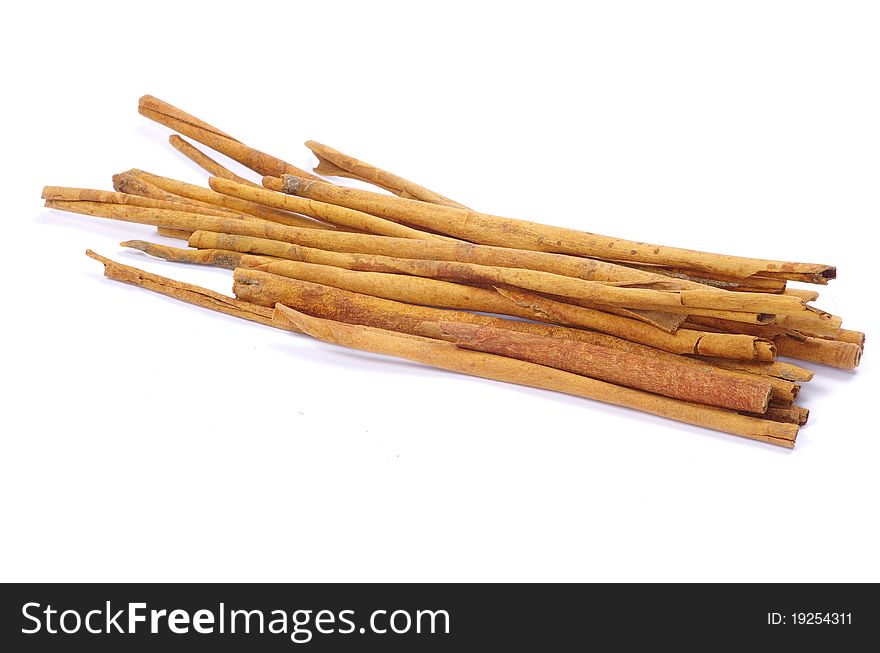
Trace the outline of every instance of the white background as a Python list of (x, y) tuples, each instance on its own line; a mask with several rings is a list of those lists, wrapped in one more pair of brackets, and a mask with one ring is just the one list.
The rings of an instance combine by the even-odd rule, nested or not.
[[(877, 516), (879, 439), (874, 419), (876, 383), (878, 180), (880, 176), (880, 22), (875, 2), (639, 3), (219, 3), (20, 3), (5, 24), (3, 41), (3, 335), (0, 580), (340, 581), (880, 580)], [(230, 272), (160, 262), (118, 247), (125, 238), (155, 238), (153, 229), (45, 210), (39, 197), (44, 184), (110, 189), (111, 174), (132, 167), (203, 184), (207, 176), (166, 144), (169, 131), (136, 114), (137, 98), (148, 92), (302, 168), (315, 163), (302, 141), (316, 139), (411, 178), (475, 208), (646, 241), (755, 256), (837, 263), (840, 278), (822, 290), (819, 304), (870, 335), (864, 365), (854, 374), (821, 368), (801, 396), (813, 415), (793, 452), (579, 399), (485, 381), (346, 350), (190, 306), (104, 279), (100, 265), (82, 255), (87, 246), (127, 264), (230, 292)]]

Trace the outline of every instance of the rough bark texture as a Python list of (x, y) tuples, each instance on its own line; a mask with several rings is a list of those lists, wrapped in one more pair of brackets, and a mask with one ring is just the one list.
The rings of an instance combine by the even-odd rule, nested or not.
[(444, 334), (451, 337), (456, 346), (523, 360), (599, 379), (611, 383), (680, 399), (737, 410), (763, 414), (767, 409), (771, 390), (770, 384), (758, 378), (751, 380), (726, 378), (701, 369), (655, 357), (642, 355), (576, 341), (550, 338), (488, 326), (446, 321), (441, 321), (439, 327)]
[(828, 265), (785, 262), (723, 255), (643, 243), (466, 210), (337, 186), (324, 182), (286, 174), (283, 178), (284, 192), (349, 207), (473, 242), (621, 261), (628, 261), (717, 273), (744, 279), (757, 275), (800, 279), (805, 276), (815, 283), (825, 283), (835, 276), (835, 269)]
[(314, 318), (279, 305), (274, 313), (277, 322), (291, 324), (311, 336), (324, 341), (357, 349), (394, 356), (449, 370), (486, 378), (556, 391), (627, 407), (671, 419), (791, 448), (795, 443), (798, 426), (743, 415), (722, 409), (666, 397), (616, 385), (544, 366), (496, 355), (464, 350), (447, 342)]
[(319, 160), (319, 164), (313, 171), (324, 176), (339, 176), (355, 179), (375, 185), (397, 195), (435, 204), (463, 208), (467, 207), (422, 186), (336, 150), (330, 147), (314, 141), (308, 141), (304, 144), (312, 151)]
[(282, 160), (245, 145), (222, 131), (175, 107), (152, 96), (146, 95), (139, 99), (138, 111), (144, 116), (195, 140), (200, 143), (222, 153), (261, 175), (275, 175), (291, 174), (308, 179), (318, 179), (315, 176)]

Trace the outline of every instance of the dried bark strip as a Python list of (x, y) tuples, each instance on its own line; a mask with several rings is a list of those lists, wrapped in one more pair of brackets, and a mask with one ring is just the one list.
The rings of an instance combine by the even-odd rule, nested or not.
[[(228, 217), (229, 213), (204, 207), (174, 201), (118, 192), (78, 188), (51, 186), (45, 186), (41, 196), (43, 200), (64, 201), (76, 201), (106, 203), (147, 208), (163, 209), (175, 211), (195, 212), (222, 217)], [(245, 217), (241, 214), (236, 217)]]
[(571, 372), (619, 385), (679, 399), (752, 413), (764, 413), (769, 405), (771, 385), (757, 377), (749, 380), (724, 378), (704, 370), (658, 358), (575, 341), (550, 338), (493, 327), (443, 320), (439, 325), (442, 332), (451, 338), (458, 347), (514, 358)]
[[(496, 292), (465, 285), (425, 278), (393, 274), (354, 271), (336, 267), (295, 261), (272, 259), (260, 256), (243, 255), (240, 262), (241, 267), (270, 273), (393, 300), (422, 305), (509, 315), (536, 320), (535, 312), (508, 301)], [(543, 321), (553, 321), (539, 318)]]
[(350, 156), (323, 144), (311, 140), (304, 143), (315, 155), (319, 161), (319, 165), (313, 170), (320, 175), (344, 177), (354, 179), (375, 185), (399, 196), (436, 204), (466, 209), (467, 207), (411, 181)]
[(175, 134), (169, 136), (169, 143), (182, 154), (208, 173), (214, 176), (234, 181), (241, 184), (261, 188), (258, 184), (236, 174), (202, 152), (186, 140)]
[(208, 182), (214, 191), (230, 197), (281, 210), (290, 211), (334, 224), (366, 232), (371, 234), (409, 239), (446, 241), (450, 239), (406, 226), (365, 213), (330, 204), (277, 193), (260, 188), (253, 188), (224, 179), (213, 177)]
[(279, 176), (285, 174), (291, 174), (310, 179), (318, 179), (314, 175), (273, 156), (247, 146), (227, 134), (179, 109), (150, 95), (146, 95), (139, 99), (138, 110), (142, 115), (217, 151), (222, 153), (261, 175)]
[(487, 214), (359, 190), (339, 187), (325, 182), (285, 174), (282, 183), (286, 193), (344, 206), (477, 243), (506, 246), (620, 261), (630, 261), (663, 266), (681, 267), (746, 279), (755, 275), (783, 278), (806, 275), (815, 283), (826, 283), (835, 276), (835, 268), (825, 265), (765, 260), (723, 255), (642, 243), (526, 221)]
[(829, 340), (812, 337), (799, 340), (789, 336), (778, 336), (774, 341), (779, 355), (829, 366), (840, 369), (850, 370), (858, 367), (864, 349), (857, 344), (849, 342)]
[(129, 194), (192, 205), (198, 208), (198, 212), (205, 213), (209, 215), (234, 215), (239, 216), (240, 212), (212, 204), (198, 201), (168, 192), (144, 179), (129, 173), (125, 172), (113, 175), (113, 186), (116, 191)]
[(230, 315), (270, 326), (274, 326), (296, 331), (292, 325), (277, 324), (272, 319), (272, 311), (263, 307), (250, 304), (195, 285), (174, 280), (113, 261), (88, 249), (86, 255), (104, 264), (104, 274), (109, 278), (144, 288), (192, 304)]
[(528, 292), (498, 288), (497, 292), (520, 306), (530, 309), (542, 316), (542, 320), (563, 324), (581, 326), (677, 354), (691, 354), (729, 359), (770, 362), (774, 360), (775, 348), (769, 340), (742, 334), (719, 334), (689, 329), (678, 329), (673, 335), (635, 321), (583, 307), (556, 301)]
[(156, 175), (137, 169), (132, 169), (127, 173), (145, 180), (168, 192), (212, 205), (226, 208), (253, 217), (287, 226), (293, 226), (306, 229), (334, 229), (334, 226), (292, 213), (271, 208), (225, 195), (204, 187)]
[(604, 382), (548, 367), (505, 357), (460, 349), (451, 343), (367, 327), (351, 325), (310, 317), (279, 304), (274, 315), (276, 322), (291, 324), (311, 336), (326, 342), (371, 352), (395, 356), (448, 370), (486, 378), (555, 391), (631, 408), (683, 422), (791, 448), (795, 443), (798, 426), (745, 416), (722, 409), (665, 397)]
[(779, 422), (795, 424), (799, 426), (803, 426), (807, 423), (809, 416), (809, 410), (803, 407), (798, 406), (784, 407), (780, 407), (770, 406), (764, 415), (764, 418)]
[(236, 269), (239, 265), (242, 254), (225, 250), (209, 249), (185, 249), (172, 247), (141, 240), (128, 240), (120, 243), (120, 246), (135, 249), (155, 257), (172, 262), (203, 265), (228, 269)]
[(725, 369), (745, 371), (777, 378), (797, 383), (808, 382), (814, 377), (813, 371), (787, 362), (778, 361), (772, 362), (758, 362), (742, 361), (705, 357), (699, 357), (700, 360)]

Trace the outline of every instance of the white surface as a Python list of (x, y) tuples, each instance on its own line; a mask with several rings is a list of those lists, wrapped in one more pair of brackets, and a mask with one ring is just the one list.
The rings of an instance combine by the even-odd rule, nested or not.
[[(873, 3), (602, 3), (569, 13), (570, 3), (395, 5), (390, 4), (176, 3), (84, 9), (65, 3), (23, 5), (4, 41), (4, 283), (0, 580), (879, 580), (877, 512), (879, 440), (870, 407), (876, 400), (876, 236), (880, 140), (880, 21)], [(206, 176), (166, 144), (169, 131), (137, 115), (136, 102), (146, 92), (167, 100), (247, 142), (304, 167), (314, 164), (302, 141), (314, 138), (411, 178), (476, 208), (648, 241), (755, 256), (836, 263), (840, 279), (821, 289), (820, 306), (845, 316), (845, 325), (869, 332), (869, 350), (855, 375), (821, 368), (801, 396), (813, 415), (793, 452), (578, 399), (464, 377), (350, 351), (216, 314), (104, 279), (100, 265), (82, 255), (86, 248), (151, 271), (229, 292), (229, 272), (163, 263), (118, 247), (125, 238), (155, 238), (153, 229), (45, 210), (39, 198), (43, 184), (109, 188), (111, 174), (133, 166), (198, 183)]]

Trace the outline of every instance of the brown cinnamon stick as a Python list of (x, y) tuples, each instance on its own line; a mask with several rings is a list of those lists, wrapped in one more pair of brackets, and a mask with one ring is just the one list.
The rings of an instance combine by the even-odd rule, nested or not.
[(137, 169), (131, 169), (128, 173), (146, 181), (168, 192), (211, 205), (218, 206), (243, 214), (284, 225), (307, 229), (334, 229), (334, 226), (286, 211), (282, 211), (222, 194), (200, 186), (156, 175)]
[[(168, 192), (141, 178), (127, 172), (113, 175), (113, 186), (116, 191), (128, 194), (138, 195), (144, 197), (190, 205), (197, 207), (197, 212), (213, 215), (233, 215), (240, 216), (240, 212), (216, 205), (198, 201)], [(181, 209), (183, 210), (194, 211), (194, 209)]]
[(742, 415), (721, 409), (683, 401), (611, 384), (557, 369), (496, 355), (464, 350), (446, 342), (367, 327), (351, 325), (310, 317), (279, 304), (273, 317), (276, 321), (290, 324), (320, 340), (357, 349), (396, 356), (428, 365), (471, 375), (556, 391), (632, 408), (653, 414), (790, 448), (794, 446), (798, 426)]
[(495, 292), (480, 288), (431, 279), (393, 274), (353, 271), (338, 267), (249, 255), (242, 255), (240, 267), (268, 272), (274, 274), (349, 290), (355, 292), (398, 301), (423, 305), (500, 314), (535, 319), (535, 311), (514, 304)]
[(236, 269), (239, 265), (242, 254), (225, 250), (209, 249), (184, 249), (172, 247), (141, 240), (128, 240), (120, 243), (120, 246), (132, 248), (161, 259), (173, 262), (204, 265), (229, 269)]
[(779, 355), (817, 363), (841, 369), (855, 369), (859, 364), (863, 350), (861, 346), (850, 342), (829, 340), (812, 337), (799, 340), (789, 336), (779, 336), (773, 340)]
[(550, 338), (482, 325), (445, 321), (439, 323), (441, 331), (459, 347), (523, 360), (587, 376), (620, 385), (680, 399), (742, 411), (765, 413), (770, 399), (770, 384), (758, 378), (750, 380), (724, 378), (705, 370), (674, 363), (669, 361), (575, 341)]
[[(125, 193), (90, 189), (50, 186), (45, 186), (41, 196), (45, 200), (59, 201), (103, 203), (178, 211), (193, 212), (222, 217), (228, 217), (229, 213), (190, 204)], [(242, 214), (235, 217), (243, 218)]]
[(319, 160), (319, 164), (313, 171), (323, 176), (338, 176), (354, 179), (375, 185), (399, 196), (442, 205), (460, 208), (468, 208), (456, 202), (424, 187), (329, 147), (315, 141), (308, 141), (304, 144), (312, 151)]
[(803, 426), (807, 423), (809, 416), (809, 410), (803, 407), (798, 406), (784, 407), (780, 407), (771, 406), (767, 410), (763, 417), (771, 420), (779, 422), (795, 424), (799, 426)]
[(253, 188), (225, 179), (214, 177), (208, 181), (214, 191), (230, 197), (278, 209), (294, 212), (337, 225), (343, 226), (372, 234), (419, 240), (435, 240), (442, 241), (450, 239), (403, 225), (358, 211), (320, 202), (277, 193), (260, 188)]
[(579, 299), (593, 306), (612, 306), (690, 314), (703, 308), (732, 307), (723, 313), (729, 317), (736, 311), (748, 311), (760, 306), (791, 312), (806, 310), (800, 299), (752, 293), (723, 293), (693, 290), (669, 291), (616, 286), (533, 270), (455, 262), (403, 258), (373, 255), (343, 253), (300, 247), (297, 255), (297, 259), (355, 270), (403, 274), (462, 283), (488, 285), (507, 285)]
[(104, 274), (109, 278), (145, 288), (182, 301), (226, 314), (267, 325), (297, 331), (293, 325), (280, 323), (276, 324), (272, 319), (272, 310), (235, 299), (198, 286), (174, 280), (113, 261), (88, 249), (86, 255), (104, 264)]
[(190, 143), (174, 133), (169, 138), (169, 143), (182, 154), (204, 170), (214, 176), (234, 181), (238, 183), (254, 187), (261, 188), (259, 185), (236, 174), (202, 152)]
[(814, 375), (813, 371), (790, 363), (780, 361), (768, 362), (745, 361), (705, 357), (699, 357), (700, 360), (725, 369), (745, 371), (757, 374), (770, 376), (797, 383), (811, 381)]
[(227, 134), (183, 111), (150, 95), (146, 95), (139, 99), (139, 113), (227, 156), (261, 175), (279, 176), (283, 174), (292, 174), (309, 179), (318, 179), (315, 176), (282, 160), (245, 145)]
[(826, 265), (784, 262), (722, 255), (642, 243), (525, 221), (348, 188), (342, 188), (320, 181), (285, 174), (282, 181), (284, 192), (351, 208), (477, 243), (505, 246), (622, 261), (630, 261), (663, 266), (682, 267), (741, 278), (768, 276), (783, 279), (806, 276), (814, 283), (826, 283), (835, 276), (835, 268)]
[(596, 330), (677, 354), (690, 354), (740, 360), (773, 361), (776, 350), (770, 341), (752, 336), (736, 334), (719, 334), (680, 328), (673, 335), (619, 316), (610, 315), (584, 307), (558, 302), (535, 294), (508, 288), (500, 289), (496, 291), (518, 305), (532, 310), (546, 321), (562, 324), (576, 325)]

